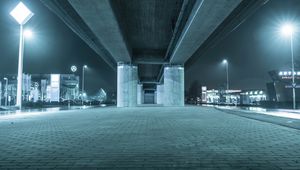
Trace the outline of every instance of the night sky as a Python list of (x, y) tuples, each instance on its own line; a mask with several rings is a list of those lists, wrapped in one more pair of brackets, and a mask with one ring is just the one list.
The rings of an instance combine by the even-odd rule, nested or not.
[[(300, 0), (271, 0), (224, 39), (215, 46), (210, 49), (205, 55), (201, 56), (194, 65), (186, 69), (185, 79), (187, 90), (190, 84), (197, 80), (200, 84), (208, 86), (208, 88), (216, 88), (225, 83), (226, 79), (225, 66), (221, 64), (223, 59), (227, 58), (229, 62), (229, 71), (230, 87), (236, 89), (251, 89), (260, 88), (265, 89), (265, 84), (271, 80), (267, 72), (274, 69), (288, 69), (291, 62), (289, 41), (278, 33), (278, 27), (283, 23), (289, 20), (296, 23), (300, 20)], [(74, 33), (57, 17), (37, 0), (26, 0), (22, 1), (36, 14), (33, 17), (25, 26), (34, 32), (34, 38), (26, 40), (25, 44), (24, 67), (24, 73), (71, 73), (70, 69), (71, 65), (77, 65), (79, 69), (76, 74), (81, 75), (81, 69), (82, 65), (87, 64), (89, 68), (86, 73), (86, 89), (89, 94), (95, 93), (98, 89), (102, 88), (111, 92), (116, 90), (116, 73)], [(15, 20), (9, 14), (19, 0), (0, 0), (0, 74), (17, 73), (19, 36), (19, 27)], [(299, 59), (300, 53), (298, 37), (295, 34), (294, 43), (295, 60)]]

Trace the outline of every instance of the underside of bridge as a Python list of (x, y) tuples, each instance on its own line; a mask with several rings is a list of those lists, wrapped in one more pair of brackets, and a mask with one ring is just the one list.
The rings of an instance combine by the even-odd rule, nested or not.
[(82, 39), (108, 64), (118, 73), (118, 90), (117, 102), (119, 107), (133, 106), (144, 103), (153, 103), (162, 104), (168, 106), (184, 106), (184, 67), (190, 65), (205, 52), (205, 50), (215, 43), (239, 25), (247, 17), (268, 0), (87, 0), (40, 0), (59, 17)]

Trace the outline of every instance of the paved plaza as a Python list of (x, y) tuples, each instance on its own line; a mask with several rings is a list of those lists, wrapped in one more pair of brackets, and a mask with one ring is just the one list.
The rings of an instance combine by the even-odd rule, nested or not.
[(122, 108), (109, 107), (81, 110), (65, 111), (17, 116), (0, 116), (0, 169), (37, 169), (41, 168), (52, 169), (265, 169), (300, 169), (300, 134), (299, 130), (226, 113), (211, 107), (150, 107)]

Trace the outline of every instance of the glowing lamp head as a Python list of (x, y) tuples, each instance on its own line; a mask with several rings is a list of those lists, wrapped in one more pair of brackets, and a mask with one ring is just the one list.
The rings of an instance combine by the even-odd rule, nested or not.
[(33, 34), (31, 30), (25, 30), (24, 32), (24, 36), (27, 38), (32, 38), (33, 36)]
[(10, 13), (11, 16), (21, 25), (25, 24), (34, 14), (33, 14), (21, 1)]
[(228, 62), (225, 58), (223, 61), (224, 64), (227, 64)]
[(87, 68), (87, 65), (84, 65), (84, 68)]
[(295, 29), (293, 25), (291, 24), (286, 24), (282, 26), (281, 29), (281, 33), (285, 36), (291, 36), (295, 31)]

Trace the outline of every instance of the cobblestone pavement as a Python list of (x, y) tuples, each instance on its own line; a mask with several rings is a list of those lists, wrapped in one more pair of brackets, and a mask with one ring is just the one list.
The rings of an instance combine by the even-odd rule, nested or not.
[(264, 169), (300, 169), (300, 131), (294, 129), (250, 119), (222, 112), (213, 108), (205, 107), (153, 107), (119, 108), (109, 107), (107, 108), (91, 109), (38, 114), (23, 116), (0, 117), (0, 169), (37, 169), (41, 168), (50, 169)]

